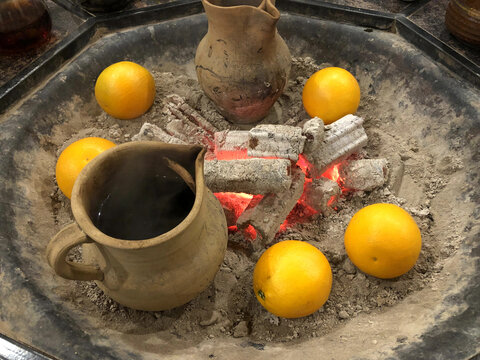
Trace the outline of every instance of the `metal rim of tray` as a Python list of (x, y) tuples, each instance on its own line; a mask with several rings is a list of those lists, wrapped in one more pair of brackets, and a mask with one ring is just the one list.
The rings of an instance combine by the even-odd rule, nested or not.
[[(87, 46), (100, 28), (111, 32), (133, 26), (138, 26), (200, 13), (204, 11), (200, 0), (179, 0), (164, 4), (95, 16), (73, 5), (68, 0), (55, 0), (58, 4), (86, 20), (83, 24), (21, 71), (16, 76), (0, 87), (0, 116), (21, 99), (25, 97), (50, 76)], [(428, 2), (428, 0), (420, 0), (410, 3), (402, 12), (394, 14), (343, 6), (312, 0), (278, 0), (277, 5), (280, 11), (310, 17), (340, 22), (396, 33), (418, 48), (434, 61), (443, 65), (466, 81), (480, 87), (480, 67), (473, 62), (413, 23), (408, 17)], [(53, 359), (47, 354), (0, 334), (0, 359), (21, 359), (38, 360)], [(424, 334), (424, 342), (415, 346), (423, 354), (428, 348), (445, 349), (445, 355), (449, 353), (448, 347), (453, 342), (463, 342), (450, 332), (445, 333), (434, 328)], [(475, 275), (477, 286), (469, 289), (477, 294), (480, 287), (480, 273)], [(462, 324), (462, 319), (451, 319), (455, 329)], [(410, 349), (400, 357), (409, 358), (417, 349)], [(480, 306), (478, 304), (471, 315), (478, 314)], [(479, 253), (480, 249), (476, 247), (471, 253)], [(479, 358), (477, 353), (472, 359)]]

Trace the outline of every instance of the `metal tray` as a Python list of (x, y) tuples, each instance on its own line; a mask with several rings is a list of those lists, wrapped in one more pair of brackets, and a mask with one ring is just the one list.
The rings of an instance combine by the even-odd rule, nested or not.
[[(0, 92), (0, 111), (4, 112), (0, 128), (0, 225), (0, 331), (6, 335), (0, 338), (0, 358), (120, 359), (179, 358), (206, 358), (214, 352), (221, 358), (270, 357), (283, 345), (285, 358), (302, 357), (315, 357), (319, 350), (314, 338), (292, 346), (281, 344), (260, 344), (234, 339), (223, 342), (208, 341), (198, 344), (185, 343), (185, 353), (161, 352), (155, 355), (126, 341), (123, 334), (107, 332), (90, 325), (87, 314), (67, 307), (55, 290), (60, 279), (54, 278), (45, 260), (44, 249), (56, 227), (52, 219), (38, 217), (31, 211), (41, 197), (49, 194), (39, 194), (25, 184), (32, 184), (37, 151), (53, 152), (43, 140), (57, 125), (62, 106), (74, 97), (79, 97), (85, 104), (94, 101), (91, 89), (100, 71), (113, 62), (128, 59), (142, 63), (174, 63), (187, 69), (194, 55), (197, 44), (206, 32), (207, 23), (199, 1), (180, 1), (150, 8), (88, 19), (76, 32), (32, 66), (22, 78), (18, 77)], [(425, 331), (414, 340), (393, 346), (387, 357), (397, 359), (469, 359), (478, 353), (480, 302), (480, 247), (478, 221), (480, 215), (478, 182), (479, 176), (479, 73), (477, 66), (436, 42), (402, 15), (392, 15), (352, 9), (311, 1), (283, 1), (278, 2), (282, 15), (278, 28), (295, 56), (307, 56), (361, 71), (367, 67), (372, 74), (371, 86), (374, 90), (386, 81), (403, 84), (411, 93), (409, 101), (433, 116), (431, 124), (425, 124), (424, 131), (411, 137), (434, 137), (437, 127), (444, 127), (446, 135), (437, 140), (448, 143), (452, 153), (466, 148), (464, 160), (469, 179), (454, 201), (465, 201), (472, 205), (471, 224), (464, 229), (465, 242), (454, 256), (459, 265), (458, 272), (449, 278), (452, 284), (463, 285), (452, 287), (439, 299), (435, 313), (425, 318)], [(448, 104), (449, 112), (435, 113), (430, 100), (438, 95)], [(448, 119), (448, 113), (461, 113), (466, 121), (455, 127)], [(51, 233), (37, 233), (36, 223), (52, 222)], [(460, 310), (455, 313), (445, 311), (453, 306)], [(372, 352), (372, 358), (381, 358), (382, 354)]]

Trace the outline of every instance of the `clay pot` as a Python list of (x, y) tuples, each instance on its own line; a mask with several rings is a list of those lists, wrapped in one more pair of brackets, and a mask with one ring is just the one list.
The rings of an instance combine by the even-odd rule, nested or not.
[(38, 48), (49, 40), (51, 36), (52, 23), (48, 8), (43, 0), (2, 0), (0, 3), (0, 54), (12, 54), (27, 51)]
[(208, 32), (201, 41), (197, 49), (195, 60), (196, 69), (198, 80), (206, 94), (216, 105), (220, 113), (233, 123), (248, 124), (257, 122), (266, 116), (273, 105), (284, 89), (287, 82), (291, 64), (291, 56), (285, 43), (278, 33), (276, 27), (280, 14), (274, 5), (274, 0), (202, 0), (208, 20)]
[[(47, 258), (50, 265), (60, 277), (76, 280), (94, 280), (107, 295), (121, 304), (136, 309), (152, 311), (166, 310), (185, 304), (206, 288), (213, 279), (223, 260), (227, 242), (227, 228), (223, 209), (218, 201), (204, 183), (203, 166), (205, 150), (198, 146), (175, 145), (144, 141), (127, 143), (109, 149), (92, 160), (81, 172), (75, 183), (71, 200), (73, 214), (76, 222), (67, 226), (54, 236), (47, 247)], [(147, 211), (135, 226), (128, 224), (129, 216), (137, 215), (143, 211), (141, 204), (142, 200), (156, 206), (157, 211)], [(83, 245), (82, 259), (85, 264), (67, 261), (66, 256), (71, 249), (79, 245)], [(157, 222), (174, 226), (165, 232), (149, 238), (147, 229)], [(153, 186), (153, 191), (143, 198), (143, 191), (156, 181), (162, 181), (163, 187)], [(110, 223), (105, 213), (107, 208), (112, 216)], [(187, 214), (184, 218), (176, 216), (183, 211)], [(117, 232), (122, 230), (125, 235), (121, 237)], [(172, 222), (178, 218), (178, 225)], [(171, 200), (180, 200), (174, 204)]]
[(471, 45), (478, 47), (480, 44), (480, 0), (450, 0), (446, 11), (445, 22), (447, 29), (457, 38)]

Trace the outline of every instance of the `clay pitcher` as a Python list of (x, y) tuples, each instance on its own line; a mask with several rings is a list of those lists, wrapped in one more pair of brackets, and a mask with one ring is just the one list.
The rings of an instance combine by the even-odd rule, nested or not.
[(198, 80), (207, 96), (215, 103), (219, 112), (231, 122), (241, 124), (248, 124), (257, 122), (266, 116), (271, 108), (286, 86), (291, 64), (291, 56), (284, 41), (277, 32), (276, 25), (280, 15), (272, 0), (202, 0), (208, 20), (208, 31), (198, 46), (195, 59), (195, 63)]
[(475, 48), (480, 48), (480, 0), (450, 0), (446, 11), (445, 20), (445, 24), (447, 28), (455, 37), (471, 46)]
[[(97, 156), (82, 170), (74, 185), (71, 202), (75, 222), (60, 230), (51, 240), (47, 248), (47, 260), (58, 276), (75, 280), (96, 280), (97, 285), (108, 295), (122, 305), (141, 310), (156, 311), (170, 309), (190, 301), (211, 283), (223, 260), (227, 242), (227, 228), (224, 212), (219, 202), (205, 185), (203, 173), (203, 165), (205, 150), (198, 146), (174, 145), (157, 142), (140, 141), (123, 144), (112, 148)], [(66, 257), (70, 250), (82, 244), (82, 263), (69, 261)]]

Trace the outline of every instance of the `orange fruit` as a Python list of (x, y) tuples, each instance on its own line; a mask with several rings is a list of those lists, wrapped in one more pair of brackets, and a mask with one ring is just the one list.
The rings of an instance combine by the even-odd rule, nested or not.
[(103, 138), (93, 137), (88, 137), (76, 141), (63, 150), (57, 161), (55, 171), (57, 183), (60, 189), (66, 197), (71, 198), (71, 195), (74, 184), (79, 174), (86, 164), (99, 154), (116, 145), (112, 142)]
[(139, 117), (143, 114), (152, 106), (155, 96), (155, 85), (153, 77), (147, 69), (135, 63), (127, 61), (123, 61), (111, 65), (102, 71), (97, 79), (95, 87), (95, 96), (98, 103), (105, 112), (118, 119), (131, 119)]
[(345, 232), (344, 241), (346, 252), (353, 264), (365, 273), (383, 279), (395, 278), (406, 273), (415, 265), (421, 250), (421, 233), (414, 219), (403, 209), (393, 204), (378, 203), (365, 207), (357, 212), (350, 221)]
[(286, 318), (296, 318), (310, 315), (319, 309), (328, 299), (332, 285), (332, 272), (328, 261), (321, 251), (306, 242), (294, 240), (286, 240), (273, 245), (262, 254), (255, 267), (253, 277), (253, 288), (256, 296), (261, 305), (274, 315)]
[(325, 124), (329, 124), (341, 118), (346, 115), (355, 113), (360, 103), (360, 88), (358, 82), (351, 73), (344, 69), (336, 67), (329, 67), (318, 71), (311, 76), (304, 85), (302, 96), (302, 101), (305, 109), (311, 118), (318, 117), (322, 119)]

